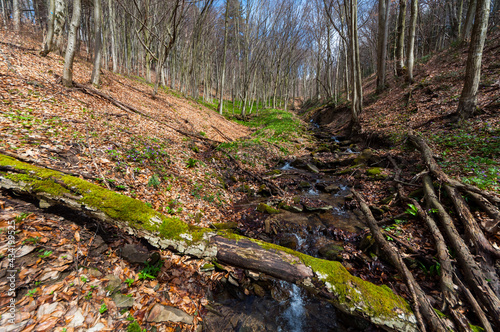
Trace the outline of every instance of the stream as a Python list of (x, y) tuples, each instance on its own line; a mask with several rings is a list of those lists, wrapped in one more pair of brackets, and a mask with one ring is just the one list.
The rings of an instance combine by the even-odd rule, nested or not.
[[(351, 198), (349, 184), (328, 173), (318, 172), (318, 169), (335, 168), (315, 158), (317, 154), (312, 151), (311, 156), (290, 160), (283, 160), (275, 169), (268, 172), (280, 181), (280, 185), (293, 195), (293, 202), (285, 206), (264, 194), (252, 196), (234, 206), (234, 211), (243, 212), (242, 226), (237, 229), (245, 235), (281, 245), (317, 257), (334, 260), (342, 260), (344, 246), (355, 241), (360, 242), (360, 232), (366, 228), (361, 211), (346, 209), (346, 204)], [(212, 295), (208, 313), (204, 318), (204, 331), (274, 331), (287, 332), (324, 331), (358, 331), (377, 330), (363, 322), (346, 316), (339, 312), (329, 303), (310, 295), (303, 289), (294, 284), (255, 274), (250, 274), (247, 283), (243, 285), (238, 284), (236, 275), (229, 277)], [(336, 160), (339, 155), (356, 155), (355, 147), (339, 138), (330, 136), (326, 139), (322, 137), (323, 142), (331, 143), (335, 150), (321, 154)], [(261, 203), (283, 210), (278, 214), (268, 214), (256, 211)]]

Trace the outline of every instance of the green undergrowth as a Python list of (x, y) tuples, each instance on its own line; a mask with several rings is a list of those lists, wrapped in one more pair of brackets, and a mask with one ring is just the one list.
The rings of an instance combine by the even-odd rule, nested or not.
[(480, 123), (479, 120), (448, 131), (441, 131), (430, 136), (431, 141), (437, 145), (442, 158), (439, 162), (444, 171), (450, 174), (459, 174), (464, 183), (472, 184), (482, 189), (488, 189), (500, 192), (500, 127), (491, 124), (486, 122)]

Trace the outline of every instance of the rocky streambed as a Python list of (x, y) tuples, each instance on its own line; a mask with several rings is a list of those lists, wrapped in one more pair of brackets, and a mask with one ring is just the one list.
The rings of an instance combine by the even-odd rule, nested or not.
[[(368, 176), (378, 179), (385, 175), (376, 168), (366, 168), (367, 161), (374, 158), (369, 150), (360, 151), (350, 142), (334, 137), (322, 135), (319, 146), (307, 156), (282, 161), (276, 168), (268, 171), (264, 176), (280, 183), (281, 188), (285, 188), (288, 194), (286, 198), (274, 199), (265, 186), (253, 191), (243, 184), (240, 189), (247, 192), (249, 197), (234, 206), (234, 211), (242, 213), (242, 219), (238, 225), (228, 225), (235, 231), (251, 237), (293, 249), (319, 258), (341, 261), (351, 273), (356, 262), (367, 265), (374, 262), (359, 248), (367, 232), (362, 213), (351, 207), (350, 183), (338, 176), (345, 173), (345, 169), (355, 172), (361, 164)], [(207, 331), (351, 331), (376, 329), (362, 321), (346, 317), (325, 300), (321, 300), (317, 294), (311, 294), (295, 285), (253, 273), (243, 276), (230, 272), (218, 289), (213, 294), (204, 322)]]

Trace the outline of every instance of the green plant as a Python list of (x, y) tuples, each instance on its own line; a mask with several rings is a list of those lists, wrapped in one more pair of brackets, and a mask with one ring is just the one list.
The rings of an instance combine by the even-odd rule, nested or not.
[(413, 216), (417, 216), (418, 212), (418, 209), (412, 204), (408, 204), (409, 208), (404, 212), (406, 213)]
[(196, 167), (196, 166), (199, 161), (195, 159), (191, 158), (190, 157), (186, 163), (187, 167), (190, 168)]
[(163, 261), (160, 259), (159, 261), (152, 265), (146, 262), (146, 266), (140, 271), (138, 276), (140, 280), (153, 279), (155, 279), (160, 271), (163, 264)]
[(131, 287), (135, 280), (131, 278), (127, 278), (125, 281), (125, 283), (129, 284), (128, 285), (128, 287)]
[(100, 314), (101, 314), (105, 313), (108, 309), (106, 305), (107, 304), (102, 304), (99, 310)]
[(92, 295), (92, 291), (89, 291), (85, 297), (83, 297), (87, 300), (90, 300), (91, 299), (93, 294)]
[(86, 283), (88, 280), (89, 279), (85, 276), (81, 276), (80, 279), (83, 283)]
[(18, 223), (24, 220), (32, 214), (30, 213), (21, 213), (21, 214), (15, 217), (15, 222)]
[(148, 182), (148, 186), (157, 187), (161, 184), (161, 182), (159, 177), (155, 172), (150, 178)]
[(27, 292), (27, 296), (32, 297), (37, 293), (38, 289), (37, 288), (35, 289), (30, 290)]
[(27, 239), (22, 242), (23, 244), (27, 242), (30, 242), (34, 244), (37, 244), (41, 238), (37, 236), (38, 237), (31, 237)]
[(141, 329), (140, 325), (135, 321), (134, 320), (127, 328), (127, 332), (146, 332), (146, 329)]

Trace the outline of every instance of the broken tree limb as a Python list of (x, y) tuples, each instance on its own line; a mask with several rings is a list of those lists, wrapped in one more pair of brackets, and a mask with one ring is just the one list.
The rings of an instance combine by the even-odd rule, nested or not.
[(493, 234), (499, 231), (500, 225), (500, 210), (486, 199), (478, 194), (473, 192), (467, 191), (467, 193), (488, 215), (492, 220), (492, 222), (486, 223), (483, 227), (486, 232)]
[(500, 327), (500, 300), (488, 283), (488, 277), (483, 272), (480, 266), (471, 254), (466, 244), (458, 232), (451, 218), (444, 207), (439, 201), (435, 193), (430, 176), (426, 175), (424, 178), (424, 187), (425, 197), (431, 206), (437, 210), (440, 222), (448, 239), (448, 242), (455, 251), (457, 259), (469, 286), (473, 289), (477, 297), (480, 301), (487, 309), (492, 320), (497, 327)]
[(405, 282), (412, 294), (414, 301), (413, 305), (414, 311), (418, 320), (420, 331), (426, 331), (425, 325), (420, 313), (422, 314), (432, 331), (446, 331), (448, 328), (447, 323), (437, 315), (430, 303), (426, 295), (414, 278), (412, 274), (404, 263), (397, 249), (388, 242), (383, 236), (371, 211), (361, 195), (356, 190), (351, 190), (352, 193), (356, 198), (360, 205), (360, 207), (367, 220), (370, 230), (375, 240), (379, 247), (389, 259), (391, 264), (396, 267), (398, 271), (404, 278)]
[[(212, 259), (219, 259), (222, 263), (237, 264), (241, 267), (287, 279), (314, 290), (319, 294), (327, 294), (329, 301), (344, 313), (364, 319), (387, 330), (406, 331), (417, 331), (416, 319), (407, 302), (402, 297), (395, 295), (388, 287), (380, 287), (353, 276), (338, 262), (319, 259), (286, 248), (222, 231), (217, 232), (210, 229), (195, 228), (176, 218), (167, 217), (152, 209), (142, 202), (106, 189), (81, 179), (50, 170), (30, 165), (4, 155), (0, 155), (0, 166), (5, 166), (4, 171), (0, 171), (0, 188), (31, 196), (50, 203), (64, 206), (76, 212), (82, 212), (95, 219), (117, 227), (123, 231), (148, 241), (152, 245), (161, 249), (171, 249), (183, 254)], [(19, 172), (11, 172), (12, 167)]]

